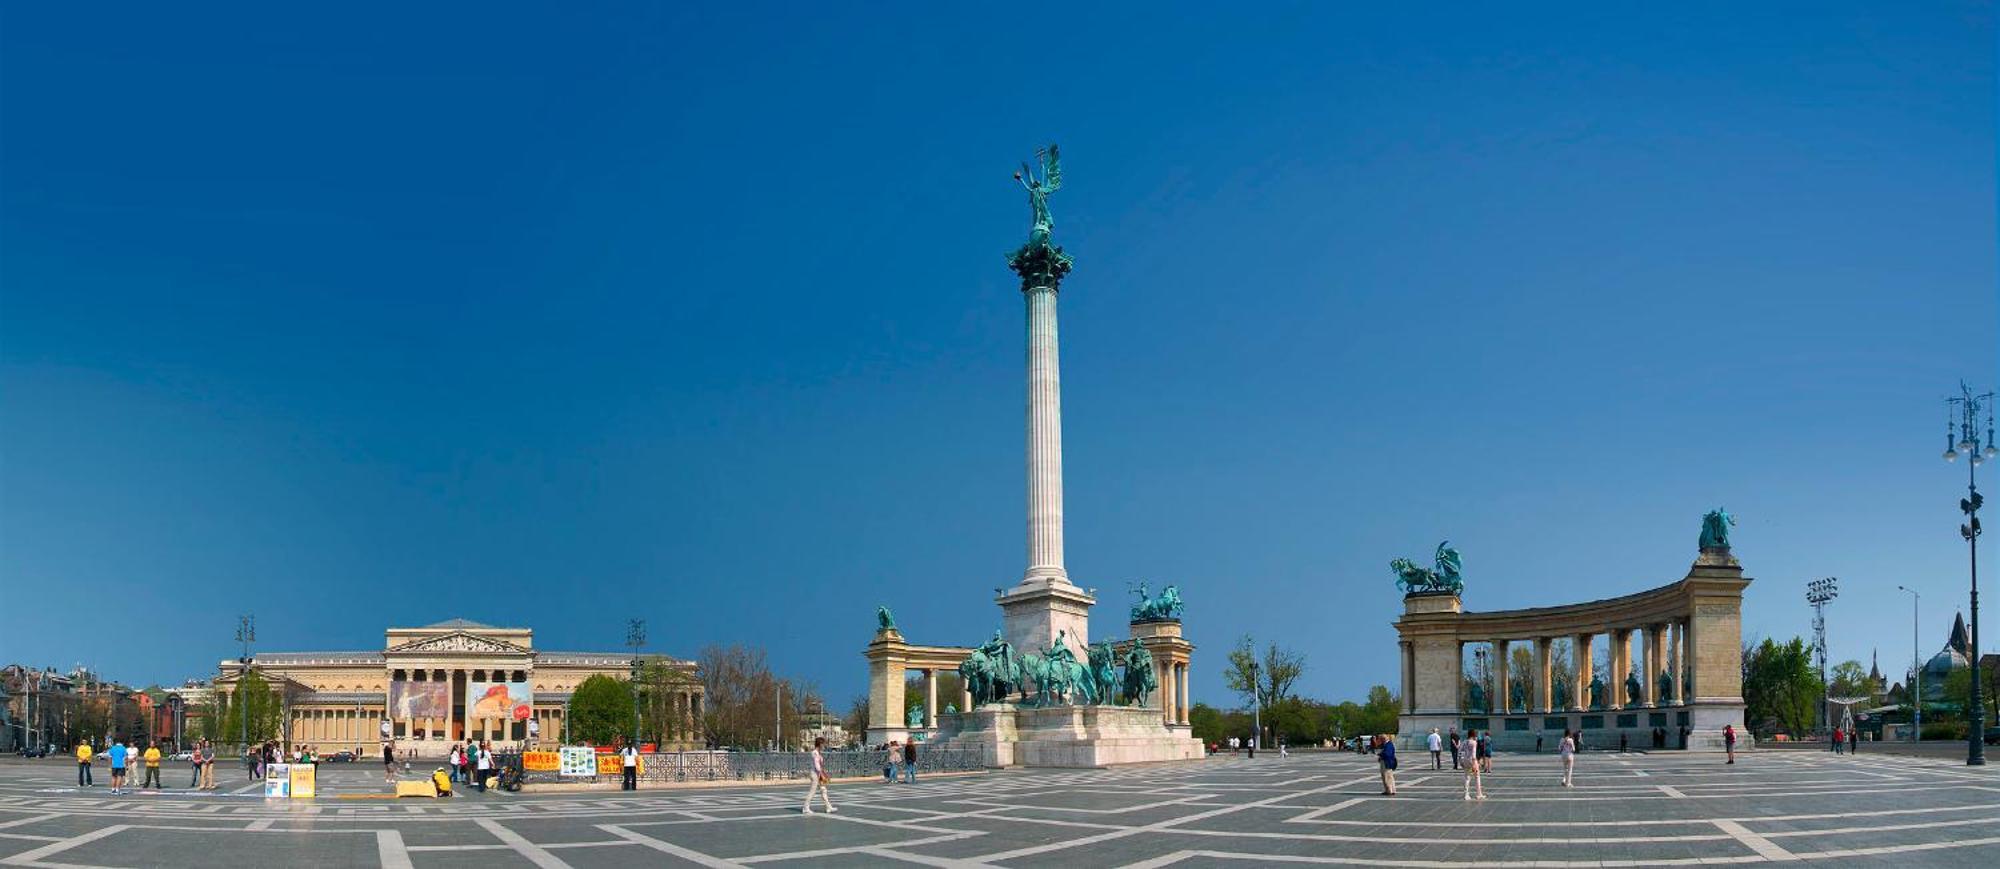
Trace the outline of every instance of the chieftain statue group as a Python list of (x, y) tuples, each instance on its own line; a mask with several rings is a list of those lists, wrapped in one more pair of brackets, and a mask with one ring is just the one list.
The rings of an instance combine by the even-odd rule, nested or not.
[[(1087, 658), (1079, 660), (1062, 631), (1047, 649), (1020, 652), (997, 630), (989, 641), (971, 651), (958, 669), (975, 707), (997, 703), (1017, 702), (1034, 708), (1055, 705), (1148, 705), (1159, 684), (1153, 657), (1141, 643), (1131, 642), (1121, 651), (1108, 639), (1087, 646)], [(1141, 601), (1132, 608), (1133, 621), (1177, 620), (1183, 607), (1176, 587), (1169, 585), (1158, 599), (1148, 596), (1144, 583), (1135, 587)]]

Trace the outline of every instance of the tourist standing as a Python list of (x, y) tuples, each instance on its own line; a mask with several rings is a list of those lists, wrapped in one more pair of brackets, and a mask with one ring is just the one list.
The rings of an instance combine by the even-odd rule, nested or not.
[(812, 768), (812, 780), (802, 810), (802, 814), (813, 814), (812, 799), (816, 792), (822, 799), (826, 813), (836, 813), (837, 809), (830, 803), (829, 786), (830, 779), (825, 769), (823, 751), (826, 741), (825, 737), (815, 737), (811, 754)]
[(1396, 796), (1394, 773), (1397, 767), (1397, 759), (1393, 740), (1388, 734), (1382, 737), (1383, 743), (1378, 756), (1383, 786), (1382, 795)]
[(904, 783), (911, 784), (916, 783), (917, 757), (917, 749), (915, 740), (904, 743), (902, 752)]
[(1466, 758), (1464, 768), (1466, 775), (1463, 800), (1469, 800), (1476, 798), (1482, 800), (1486, 798), (1483, 792), (1483, 783), (1478, 755), (1479, 749), (1477, 730), (1468, 730), (1459, 748)]
[(487, 788), (487, 782), (491, 775), (493, 760), (489, 741), (481, 741), (478, 747), (478, 756), (476, 770), (476, 774), (478, 781), (478, 790), (483, 793)]
[(92, 779), (92, 762), (93, 750), (88, 740), (80, 740), (76, 745), (75, 754), (78, 764), (78, 787), (89, 787), (94, 786)]
[(1832, 750), (1837, 755), (1842, 754), (1844, 745), (1844, 733), (1841, 727), (1837, 726), (1833, 729), (1832, 736)]
[(1574, 742), (1569, 735), (1566, 730), (1558, 748), (1563, 772), (1561, 782), (1563, 787), (1573, 787), (1574, 747)]
[(112, 745), (108, 753), (110, 758), (111, 770), (111, 793), (118, 794), (123, 792), (128, 754), (128, 749), (122, 742), (114, 737)]
[(1849, 753), (1858, 753), (1858, 728), (1851, 728), (1847, 731), (1848, 739)]
[(1536, 737), (1536, 753), (1539, 754), (1543, 750), (1544, 744), (1544, 734), (1538, 730)]
[(1735, 761), (1735, 750), (1736, 736), (1732, 724), (1726, 724), (1723, 730), (1724, 739), (1727, 758), (1727, 764), (1733, 764)]
[(1461, 739), (1460, 735), (1455, 727), (1450, 730), (1447, 742), (1451, 757), (1452, 769), (1460, 769), (1459, 746)]
[(1442, 739), (1437, 728), (1433, 727), (1427, 738), (1427, 747), (1433, 759), (1434, 769), (1442, 769)]
[(628, 791), (636, 791), (636, 778), (638, 769), (639, 753), (636, 746), (628, 742), (620, 752), (623, 779), (621, 789)]
[(1482, 773), (1490, 773), (1492, 765), (1492, 755), (1490, 730), (1478, 736), (1478, 757), (1482, 766)]
[(156, 790), (161, 789), (159, 764), (161, 759), (161, 753), (157, 745), (149, 745), (141, 756), (144, 763), (145, 772), (141, 787), (145, 788), (149, 787)]
[(382, 746), (382, 756), (384, 765), (385, 783), (393, 783), (395, 779), (394, 771), (395, 749), (392, 742), (385, 741)]
[(202, 777), (203, 789), (214, 790), (218, 788), (214, 776), (214, 769), (216, 754), (212, 740), (204, 739), (201, 747), (202, 761)]
[(895, 783), (898, 773), (898, 766), (900, 762), (900, 740), (892, 740), (887, 746), (883, 775), (885, 783)]
[(190, 745), (189, 756), (191, 777), (188, 789), (199, 789), (201, 782), (201, 740), (197, 740)]

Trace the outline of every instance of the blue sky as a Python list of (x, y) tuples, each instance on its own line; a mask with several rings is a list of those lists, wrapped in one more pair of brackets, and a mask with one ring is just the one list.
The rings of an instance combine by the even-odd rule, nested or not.
[(1995, 24), (1987, 5), (1497, 9), (1313, 4), (1242, 8), (1203, 4), (997, 11), (919, 3), (834, 13), (805, 4), (610, 4), (584, 12), (499, 4), (351, 9), (7, 6), (0, 31), (0, 660), (96, 666), (115, 678), (164, 681), (211, 673), (246, 610), (267, 650), (376, 647), (383, 627), (457, 617), (534, 627), (544, 648), (618, 648), (628, 616), (647, 618), (654, 649), (690, 656), (707, 642), (752, 642), (841, 702), (863, 690), (873, 607), (886, 602), (915, 642), (969, 643), (998, 625), (990, 593), (1023, 570), (1022, 301), (1001, 256), (1025, 236), (1027, 207), (1007, 173), (1048, 139), (1068, 156), (1056, 232), (1079, 262), (1062, 296), (1069, 570), (1102, 593), (1094, 635), (1121, 635), (1126, 582), (1180, 583), (1188, 600), (1196, 699), (1222, 702), (1221, 653), (1246, 632), (1307, 653), (1306, 693), (1348, 698), (1394, 678), (1392, 557), (1423, 555), (1447, 536), (1464, 552), (1472, 610), (1622, 595), (1683, 576), (1704, 509), (1727, 505), (1749, 575), (1746, 633), (1786, 637), (1806, 630), (1805, 581), (1836, 574), (1845, 588), (1829, 617), (1834, 658), (1909, 658), (1908, 583), (1924, 591), (1924, 655), (1940, 643), (1965, 586), (1965, 551), (1955, 532), (1964, 468), (1940, 462), (1943, 398), (1959, 380), (2000, 382), (1995, 260)]

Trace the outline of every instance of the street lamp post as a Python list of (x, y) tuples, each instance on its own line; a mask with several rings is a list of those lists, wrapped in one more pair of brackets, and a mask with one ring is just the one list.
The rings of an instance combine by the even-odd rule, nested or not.
[[(1960, 501), (1960, 509), (1968, 518), (1959, 529), (1969, 548), (1971, 630), (1969, 656), (1972, 668), (1968, 707), (1969, 717), (1967, 766), (1984, 765), (1984, 713), (1981, 687), (1977, 579), (1977, 540), (1981, 533), (1981, 525), (1977, 515), (1983, 500), (1976, 487), (1976, 468), (2000, 452), (1995, 443), (1993, 409), (1994, 391), (1976, 395), (1961, 381), (1961, 395), (1947, 399), (1947, 448), (1942, 457), (1947, 461), (1954, 461), (1962, 451), (1968, 458), (1968, 495)], [(1982, 442), (1978, 429), (1979, 416), (1982, 409), (1986, 412), (1986, 432)]]
[(640, 650), (646, 642), (644, 620), (640, 619), (631, 619), (628, 623), (627, 645), (632, 649), (631, 669), (632, 673), (631, 683), (632, 687), (634, 711), (634, 725), (630, 744), (636, 751), (640, 743), (640, 724), (641, 718), (640, 695), (641, 665)]
[(1254, 752), (1261, 738), (1261, 685), (1258, 674), (1258, 665), (1253, 657), (1250, 663), (1250, 685), (1252, 690), (1253, 708), (1253, 734), (1251, 742), (1251, 751)]
[(247, 728), (248, 720), (248, 708), (242, 688), (243, 677), (247, 675), (250, 662), (250, 645), (255, 642), (254, 615), (239, 615), (239, 623), (236, 633), (236, 638), (241, 647), (240, 664), (235, 692), (235, 698), (240, 724), (240, 746), (248, 746)]
[(1918, 612), (1920, 604), (1920, 593), (1899, 584), (1898, 588), (1913, 595), (1913, 641), (1912, 674), (1910, 696), (1913, 712), (1913, 731), (1912, 742), (1921, 741), (1921, 668), (1918, 621)]

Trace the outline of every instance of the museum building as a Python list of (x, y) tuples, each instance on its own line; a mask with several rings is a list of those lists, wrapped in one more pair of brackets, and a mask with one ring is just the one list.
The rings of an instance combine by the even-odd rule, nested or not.
[[(399, 755), (433, 757), (445, 754), (453, 742), (489, 739), (497, 750), (560, 740), (571, 694), (590, 675), (630, 678), (634, 656), (628, 652), (547, 651), (535, 649), (531, 628), (499, 627), (455, 619), (420, 627), (387, 629), (383, 650), (259, 653), (246, 660), (220, 661), (216, 689), (227, 695), (248, 669), (272, 684), (282, 698), (287, 741), (315, 745), (326, 751), (346, 749), (377, 757), (383, 744), (392, 740)], [(648, 654), (647, 662), (662, 662), (685, 677), (666, 696), (668, 718), (663, 750), (699, 749), (703, 691), (692, 662)]]

